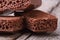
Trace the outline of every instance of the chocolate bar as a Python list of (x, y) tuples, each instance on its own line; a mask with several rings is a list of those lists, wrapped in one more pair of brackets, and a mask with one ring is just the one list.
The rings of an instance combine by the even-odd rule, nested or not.
[(21, 16), (0, 16), (0, 32), (14, 32), (20, 30), (24, 29), (23, 28), (23, 17)]
[(9, 10), (13, 10), (14, 11), (19, 10), (23, 10), (27, 8), (31, 3), (31, 1), (29, 0), (0, 0), (0, 11), (4, 11), (8, 9)]
[(24, 13), (25, 18), (27, 26), (26, 28), (34, 32), (49, 32), (47, 33), (55, 31), (57, 28), (57, 18), (54, 16), (50, 14), (40, 11), (36, 10), (32, 10), (32, 11)]

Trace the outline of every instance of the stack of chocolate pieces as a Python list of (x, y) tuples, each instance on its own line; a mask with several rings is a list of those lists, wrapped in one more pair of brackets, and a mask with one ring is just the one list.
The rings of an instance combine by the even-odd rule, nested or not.
[[(31, 2), (30, 0), (0, 0), (0, 15), (1, 13), (0, 18), (0, 32), (15, 32), (23, 29), (23, 21), (24, 17), (22, 16), (9, 16), (3, 12), (10, 10), (8, 11), (14, 11), (12, 12), (17, 11), (19, 11), (17, 10), (21, 11), (25, 10), (30, 6)], [(9, 12), (8, 13), (9, 15)]]
[[(15, 32), (23, 29), (24, 28), (25, 28), (31, 31), (39, 33), (40, 32), (52, 32), (56, 30), (57, 28), (57, 18), (54, 16), (50, 14), (37, 10), (31, 10), (35, 8), (36, 8), (41, 5), (41, 0), (36, 1), (38, 0), (0, 0), (0, 11), (2, 15), (2, 11), (3, 12), (7, 10), (12, 10), (13, 11), (15, 15), (14, 16), (10, 16), (6, 15), (8, 16), (2, 16), (4, 15), (0, 16), (0, 32)], [(38, 3), (37, 4), (37, 2), (38, 2)], [(22, 11), (22, 12), (21, 13), (21, 11)]]

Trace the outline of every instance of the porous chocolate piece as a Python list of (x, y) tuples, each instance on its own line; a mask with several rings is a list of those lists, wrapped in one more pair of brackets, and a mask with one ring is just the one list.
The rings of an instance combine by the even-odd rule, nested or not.
[(27, 9), (26, 8), (30, 5), (31, 1), (29, 0), (9, 0), (8, 7), (10, 9), (15, 11)]
[(24, 14), (27, 26), (26, 28), (34, 32), (52, 32), (56, 30), (57, 28), (57, 18), (54, 16), (44, 12), (36, 10), (33, 10)]
[(0, 20), (0, 32), (15, 32), (19, 30), (22, 30), (23, 26), (22, 22), (23, 24), (23, 17), (21, 16), (22, 17), (18, 16), (15, 17), (11, 16), (7, 17), (7, 16), (2, 17), (1, 15)]
[(0, 11), (4, 11), (8, 9), (11, 10), (15, 11), (18, 10), (24, 10), (25, 9), (30, 5), (31, 1), (29, 0), (0, 0)]

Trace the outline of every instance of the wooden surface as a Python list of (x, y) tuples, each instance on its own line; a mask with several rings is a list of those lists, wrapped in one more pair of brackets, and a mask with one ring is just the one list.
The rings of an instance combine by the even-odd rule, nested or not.
[(60, 40), (60, 0), (41, 0), (43, 1), (41, 7), (36, 8), (39, 10), (41, 10), (47, 12), (48, 12), (53, 15), (55, 15), (58, 19), (58, 26), (56, 31), (50, 34), (42, 33), (40, 33), (36, 34), (38, 33), (33, 33), (29, 31), (26, 30), (25, 32), (25, 30), (21, 32), (18, 32), (14, 34), (10, 35), (6, 34), (7, 35), (3, 34), (5, 35), (1, 34), (0, 35), (0, 40)]

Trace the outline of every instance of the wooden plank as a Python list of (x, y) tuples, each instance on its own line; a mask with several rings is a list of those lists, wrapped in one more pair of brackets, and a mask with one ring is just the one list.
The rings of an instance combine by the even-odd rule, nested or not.
[(30, 33), (25, 33), (16, 40), (26, 40), (26, 38), (30, 35), (32, 34)]
[(38, 34), (33, 33), (32, 36), (31, 36), (26, 40), (44, 40), (46, 37), (44, 35)]
[(26, 40), (32, 33), (28, 30), (24, 30), (23, 36), (22, 34), (19, 38), (15, 39), (17, 40)]

